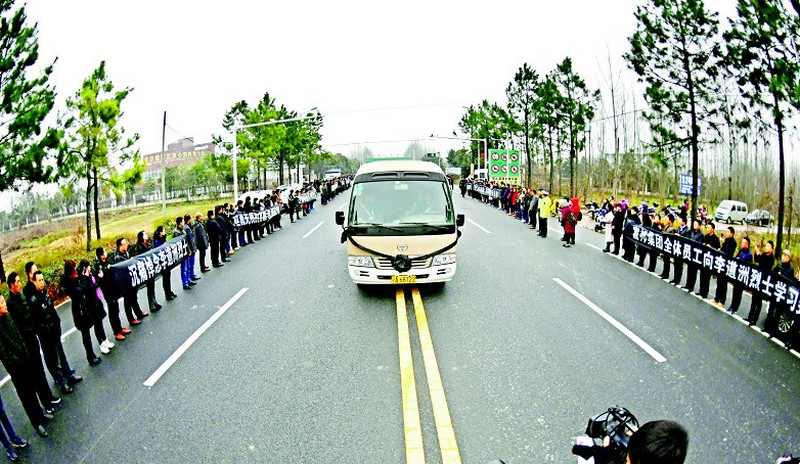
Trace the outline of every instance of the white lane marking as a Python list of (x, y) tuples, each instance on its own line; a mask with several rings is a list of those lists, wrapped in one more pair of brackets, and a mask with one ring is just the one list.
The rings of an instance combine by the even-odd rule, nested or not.
[(347, 204), (347, 202), (344, 203), (337, 208), (336, 211), (341, 211)]
[(166, 372), (191, 346), (217, 320), (242, 296), (250, 289), (246, 287), (243, 288), (226, 303), (188, 338), (144, 383), (144, 386), (153, 387), (155, 384)]
[(470, 218), (467, 218), (468, 221), (475, 226), (484, 232), (488, 234), (491, 234), (491, 231), (488, 230), (474, 221)]
[(322, 221), (319, 223), (307, 233), (303, 236), (301, 237), (304, 239), (311, 235), (314, 232), (325, 223)]
[(639, 337), (626, 327), (611, 316), (598, 306), (576, 290), (558, 278), (553, 278), (554, 281), (577, 298), (595, 312), (625, 335), (659, 363), (665, 362), (666, 358)]

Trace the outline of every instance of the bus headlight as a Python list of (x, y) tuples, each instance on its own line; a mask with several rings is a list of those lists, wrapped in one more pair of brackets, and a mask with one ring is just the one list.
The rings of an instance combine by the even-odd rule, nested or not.
[(456, 264), (456, 254), (452, 253), (448, 254), (441, 254), (434, 256), (431, 265), (436, 266), (452, 264)]
[(348, 265), (356, 267), (360, 267), (375, 268), (374, 259), (370, 256), (354, 256), (350, 255), (352, 256), (348, 256)]

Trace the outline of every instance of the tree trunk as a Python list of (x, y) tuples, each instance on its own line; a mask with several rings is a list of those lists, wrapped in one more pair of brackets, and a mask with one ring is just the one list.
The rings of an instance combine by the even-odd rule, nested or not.
[(695, 92), (693, 78), (691, 67), (688, 60), (688, 53), (684, 51), (684, 69), (687, 74), (687, 82), (690, 104), (691, 126), (691, 140), (692, 162), (692, 177), (691, 214), (692, 222), (696, 216), (698, 193), (698, 170), (699, 148), (699, 127), (697, 123), (696, 105)]
[(284, 160), (282, 152), (279, 152), (278, 158), (279, 166), (279, 184), (282, 185), (284, 184), (284, 170), (283, 168), (284, 164)]
[(87, 167), (86, 178), (87, 182), (86, 197), (85, 195), (86, 203), (85, 221), (86, 223), (86, 235), (87, 239), (86, 246), (86, 250), (87, 252), (91, 251), (92, 230), (91, 225), (91, 200), (92, 182), (91, 169)]
[(101, 239), (100, 227), (99, 214), (99, 197), (98, 174), (96, 166), (93, 170), (93, 180), (94, 198), (94, 202), (93, 206), (94, 210), (95, 224), (96, 238)]
[(780, 109), (778, 96), (773, 92), (775, 121), (778, 134), (779, 164), (779, 196), (778, 225), (776, 244), (775, 256), (781, 257), (783, 245), (783, 233), (785, 206), (785, 162), (784, 139), (783, 115)]
[(532, 184), (532, 169), (531, 156), (529, 134), (530, 129), (529, 124), (529, 119), (530, 117), (528, 109), (528, 103), (526, 100), (526, 107), (524, 115), (525, 121), (525, 141), (526, 161), (527, 165), (526, 180), (526, 184), (529, 188)]
[(553, 195), (554, 193), (554, 158), (553, 149), (552, 130), (552, 126), (549, 126), (548, 129), (549, 151), (549, 186), (550, 194)]

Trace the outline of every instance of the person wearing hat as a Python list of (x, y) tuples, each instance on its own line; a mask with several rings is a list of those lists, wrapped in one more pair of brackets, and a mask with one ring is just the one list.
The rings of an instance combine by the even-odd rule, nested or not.
[(549, 197), (549, 191), (542, 189), (541, 192), (541, 199), (539, 202), (539, 231), (538, 235), (543, 238), (547, 238), (547, 217), (551, 209), (552, 201)]
[[(775, 267), (774, 272), (778, 279), (775, 280), (782, 280), (790, 285), (796, 285), (797, 283), (794, 278), (795, 272), (791, 263), (792, 255), (790, 249), (783, 249), (781, 255), (780, 263)], [(783, 312), (787, 305), (786, 298), (779, 302), (775, 300), (770, 302), (764, 327), (766, 332), (772, 337), (777, 334), (777, 324), (779, 315)]]

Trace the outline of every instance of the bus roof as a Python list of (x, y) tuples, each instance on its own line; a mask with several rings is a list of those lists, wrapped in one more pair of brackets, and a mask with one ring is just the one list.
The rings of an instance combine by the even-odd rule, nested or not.
[(387, 160), (385, 161), (377, 161), (364, 164), (357, 171), (356, 176), (363, 174), (367, 174), (379, 172), (391, 172), (395, 171), (406, 172), (421, 172), (438, 173), (444, 176), (443, 172), (439, 166), (431, 162), (423, 161), (399, 160)]

